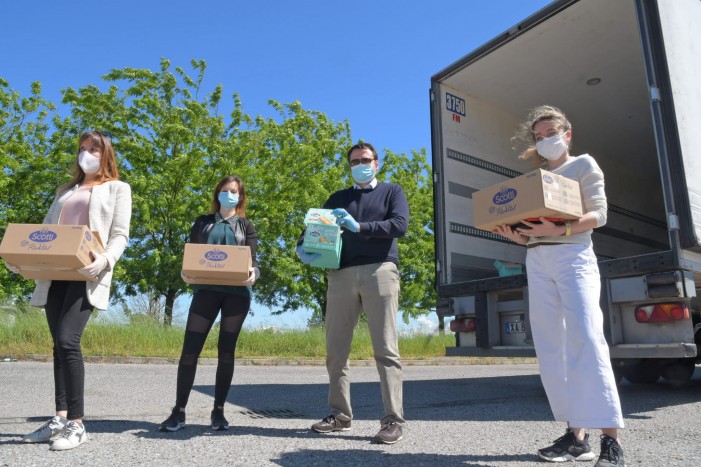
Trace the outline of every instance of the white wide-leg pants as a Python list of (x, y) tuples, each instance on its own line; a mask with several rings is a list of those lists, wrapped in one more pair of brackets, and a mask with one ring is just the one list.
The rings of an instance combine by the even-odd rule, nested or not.
[(528, 249), (526, 262), (529, 292), (529, 309), (532, 332), (542, 380), (555, 420), (567, 422), (574, 428), (620, 428), (624, 426), (619, 397), (611, 365), (608, 347), (603, 330), (603, 314), (599, 305), (601, 283), (596, 258), (590, 242), (586, 244), (565, 244), (538, 246)]

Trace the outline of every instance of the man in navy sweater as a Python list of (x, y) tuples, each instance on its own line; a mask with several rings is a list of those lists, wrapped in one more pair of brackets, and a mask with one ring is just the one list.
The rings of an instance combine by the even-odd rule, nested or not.
[[(326, 316), (326, 364), (330, 382), (328, 400), (331, 414), (311, 427), (318, 433), (350, 430), (353, 415), (350, 400), (349, 357), (354, 328), (362, 310), (366, 314), (374, 350), (374, 356), (379, 374), (384, 411), (380, 429), (375, 438), (376, 443), (393, 444), (402, 439), (403, 413), (403, 384), (396, 323), (400, 285), (397, 239), (408, 231), (409, 209), (405, 193), (398, 184), (380, 183), (375, 178), (379, 166), (378, 155), (374, 147), (367, 143), (358, 143), (347, 152), (347, 159), (356, 186), (333, 193), (324, 205), (324, 209), (332, 209), (338, 224), (344, 228), (340, 264), (340, 269), (328, 271), (328, 282)], [(316, 255), (305, 253), (300, 246), (296, 251), (303, 262), (308, 263), (316, 259)]]

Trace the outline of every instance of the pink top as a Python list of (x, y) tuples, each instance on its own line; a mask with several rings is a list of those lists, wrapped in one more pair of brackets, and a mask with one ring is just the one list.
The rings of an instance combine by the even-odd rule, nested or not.
[(92, 190), (92, 186), (79, 186), (65, 202), (60, 213), (59, 224), (66, 225), (84, 225), (89, 226), (89, 204)]

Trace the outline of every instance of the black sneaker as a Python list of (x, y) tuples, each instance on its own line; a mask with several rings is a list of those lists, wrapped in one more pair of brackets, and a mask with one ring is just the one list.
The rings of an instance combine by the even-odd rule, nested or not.
[(161, 432), (175, 432), (185, 427), (185, 413), (184, 409), (174, 407), (170, 416), (161, 424), (160, 429)]
[(601, 448), (600, 455), (595, 467), (625, 467), (623, 449), (617, 441), (607, 435), (601, 435)]
[(584, 461), (593, 460), (595, 455), (591, 450), (588, 440), (589, 436), (587, 433), (583, 441), (578, 441), (575, 436), (572, 430), (567, 429), (565, 435), (555, 440), (551, 446), (538, 450), (538, 456), (542, 459), (549, 462)]
[(312, 425), (313, 432), (322, 433), (327, 433), (339, 431), (347, 431), (351, 430), (351, 421), (344, 421), (337, 419), (334, 415), (330, 415), (325, 418), (319, 422)]
[(229, 424), (227, 420), (224, 416), (224, 407), (215, 407), (211, 413), (211, 428), (215, 431), (228, 430)]

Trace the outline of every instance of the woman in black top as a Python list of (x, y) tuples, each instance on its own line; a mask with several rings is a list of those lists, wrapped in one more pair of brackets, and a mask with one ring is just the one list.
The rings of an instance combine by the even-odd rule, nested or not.
[[(195, 285), (188, 315), (183, 347), (178, 367), (176, 403), (170, 416), (161, 424), (160, 431), (175, 432), (185, 426), (185, 410), (195, 377), (198, 359), (210, 330), (221, 310), (221, 318), (218, 345), (218, 363), (216, 375), (214, 408), (211, 414), (212, 430), (226, 430), (229, 426), (223, 411), (233, 376), (235, 347), (244, 321), (250, 309), (251, 294), (250, 288), (259, 276), (256, 257), (258, 235), (252, 223), (245, 218), (247, 200), (244, 182), (237, 176), (227, 176), (220, 181), (214, 191), (210, 213), (197, 218), (190, 233), (190, 243), (250, 246), (252, 261), (249, 277), (241, 286), (207, 285)], [(189, 283), (189, 278), (183, 274), (184, 281)]]

